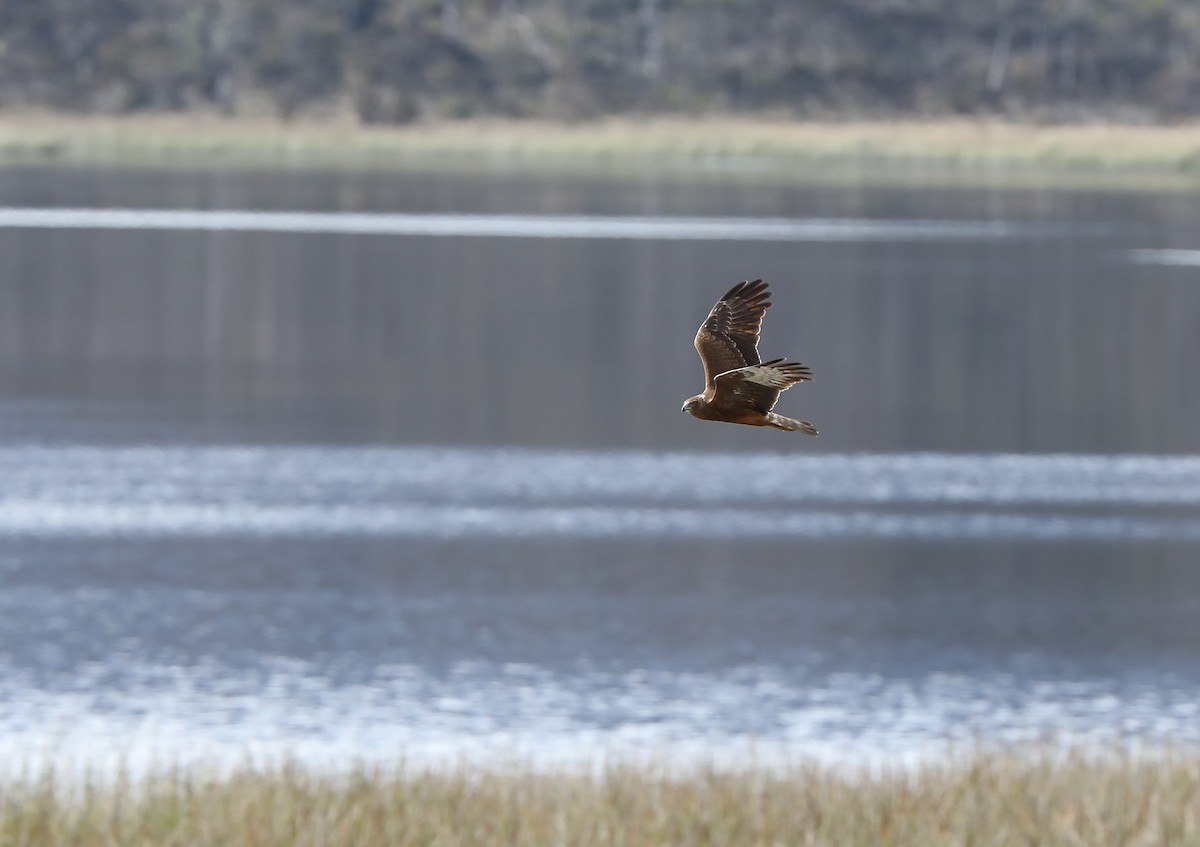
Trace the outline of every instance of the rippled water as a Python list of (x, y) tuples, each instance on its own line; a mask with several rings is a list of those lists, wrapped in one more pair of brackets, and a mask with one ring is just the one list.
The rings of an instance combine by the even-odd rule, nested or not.
[(681, 453), (597, 453), (429, 448), (164, 447), (28, 447), (0, 448), (5, 490), (0, 500), (0, 532), (8, 536), (149, 536), (210, 535), (471, 538), (608, 537), (723, 538), (792, 537), (835, 538), (1200, 539), (1200, 457), (961, 455), (821, 455)]
[[(353, 759), (423, 762), (478, 758), (575, 761), (648, 755), (735, 763), (815, 756), (834, 761), (907, 761), (958, 741), (1200, 742), (1200, 393), (1200, 291), (1189, 268), (1199, 230), (1191, 195), (893, 189), (789, 183), (556, 178), (15, 169), (0, 176), (0, 759), (106, 766), (120, 755), (137, 763), (288, 755), (334, 767)], [(779, 409), (817, 422), (820, 439), (697, 422), (678, 411), (702, 376), (689, 339), (716, 295), (743, 276), (766, 276), (777, 291), (762, 347), (810, 363), (818, 379), (783, 395)]]

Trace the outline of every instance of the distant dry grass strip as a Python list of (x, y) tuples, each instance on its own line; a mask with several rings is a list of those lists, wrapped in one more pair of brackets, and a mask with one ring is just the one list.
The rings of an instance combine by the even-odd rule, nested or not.
[(0, 162), (55, 161), (98, 161), (202, 164), (239, 163), (292, 165), (337, 164), (402, 167), (437, 162), (478, 165), (603, 167), (669, 164), (687, 168), (754, 163), (786, 168), (858, 167), (979, 174), (1028, 171), (1086, 174), (1150, 174), (1200, 177), (1200, 123), (1176, 126), (1080, 125), (1039, 125), (970, 120), (819, 123), (725, 117), (694, 119), (615, 119), (579, 124), (559, 124), (534, 121), (468, 121), (393, 127), (365, 127), (343, 121), (286, 123), (198, 116), (104, 118), (25, 114), (0, 117)]
[(258, 847), (456, 845), (622, 845), (836, 845), (842, 847), (889, 845), (1200, 845), (1200, 756), (1161, 754), (1149, 757), (981, 753), (916, 771), (856, 775), (813, 765), (785, 771), (701, 771), (683, 775), (622, 766), (601, 774), (477, 771), (426, 772), (359, 770), (344, 776), (324, 775), (293, 765), (214, 776), (198, 770), (167, 771), (135, 784), (122, 780), (67, 785), (49, 773), (4, 785), (0, 794), (0, 843), (3, 847), (61, 845), (179, 845), (183, 847)]

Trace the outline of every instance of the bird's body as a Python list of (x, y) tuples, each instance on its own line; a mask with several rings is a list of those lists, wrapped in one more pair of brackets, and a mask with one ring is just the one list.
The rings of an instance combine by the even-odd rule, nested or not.
[(738, 283), (716, 303), (696, 334), (694, 343), (704, 366), (706, 385), (705, 391), (685, 401), (683, 410), (700, 419), (757, 426), (768, 426), (787, 431), (800, 431), (813, 436), (819, 434), (810, 422), (783, 417), (772, 411), (781, 392), (795, 384), (813, 379), (807, 366), (778, 359), (762, 363), (757, 350), (763, 316), (771, 304), (768, 285), (760, 279)]

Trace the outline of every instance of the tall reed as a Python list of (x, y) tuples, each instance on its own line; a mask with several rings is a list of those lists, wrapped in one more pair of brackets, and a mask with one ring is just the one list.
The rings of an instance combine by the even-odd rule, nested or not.
[(444, 770), (361, 767), (342, 774), (323, 773), (296, 764), (218, 772), (195, 768), (164, 769), (144, 778), (64, 778), (51, 771), (8, 779), (0, 791), (0, 846), (179, 845), (183, 847), (307, 847), (439, 845), (622, 845), (865, 845), (1200, 845), (1200, 753), (1121, 754), (981, 751), (912, 769), (866, 771), (810, 764), (778, 769), (680, 771), (650, 766), (616, 766), (600, 772), (462, 767)]

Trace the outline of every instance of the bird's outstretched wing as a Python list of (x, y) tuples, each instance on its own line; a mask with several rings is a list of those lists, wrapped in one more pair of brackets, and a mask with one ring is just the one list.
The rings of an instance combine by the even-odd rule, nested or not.
[(809, 368), (799, 363), (789, 363), (781, 358), (763, 363), (731, 370), (717, 375), (714, 379), (715, 395), (712, 402), (723, 409), (734, 410), (746, 409), (765, 413), (771, 411), (782, 391), (797, 383), (812, 380), (812, 374)]
[(705, 369), (706, 389), (712, 388), (717, 375), (733, 370), (759, 364), (760, 359), (757, 348), (764, 311), (771, 306), (768, 284), (760, 280), (739, 282), (716, 303), (696, 334), (694, 343)]

